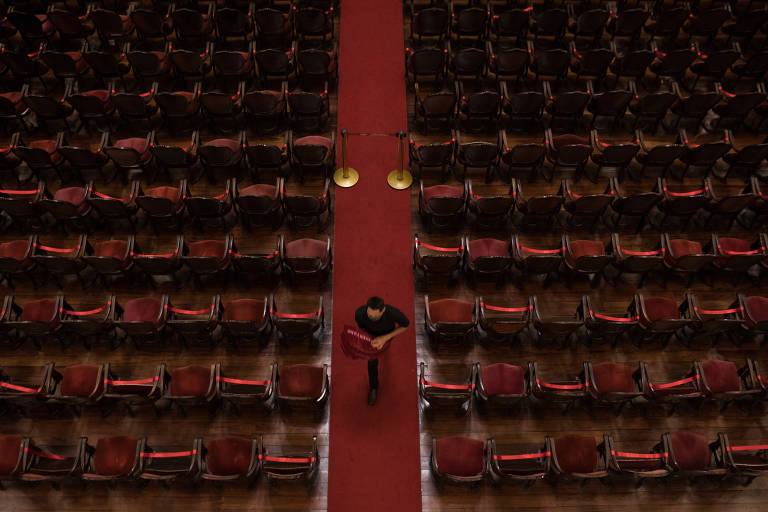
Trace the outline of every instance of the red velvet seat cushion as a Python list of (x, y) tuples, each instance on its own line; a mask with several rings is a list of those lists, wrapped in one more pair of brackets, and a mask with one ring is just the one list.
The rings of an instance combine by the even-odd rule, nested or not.
[(122, 22), (122, 26), (123, 34), (127, 34), (131, 32), (133, 30), (134, 26), (133, 22), (132, 21), (128, 15), (120, 14), (120, 18)]
[(266, 196), (271, 198), (275, 198), (277, 194), (277, 189), (274, 185), (262, 184), (255, 184), (238, 190), (239, 196)]
[(204, 397), (208, 392), (210, 386), (211, 374), (211, 370), (209, 366), (193, 365), (177, 368), (169, 372), (171, 377), (171, 396), (187, 396)]
[(489, 238), (484, 238), (480, 239), (472, 240), (468, 243), (471, 256), (473, 261), (479, 257), (509, 257), (509, 243), (506, 241)]
[(295, 397), (316, 398), (320, 396), (323, 388), (325, 375), (324, 368), (303, 364), (283, 366), (280, 370), (280, 379), (279, 384), (281, 396)]
[(189, 244), (189, 256), (194, 257), (204, 257), (222, 259), (226, 256), (225, 250), (226, 246), (225, 241), (221, 240), (207, 240), (203, 241), (200, 241)]
[(42, 150), (49, 154), (49, 158), (54, 165), (61, 161), (63, 157), (56, 149), (56, 140), (36, 140), (32, 141), (28, 144), (28, 147)]
[(101, 101), (106, 105), (110, 103), (108, 99), (109, 91), (101, 89), (86, 91), (81, 94), (95, 97)]
[(484, 444), (482, 441), (461, 436), (455, 436), (438, 439), (435, 444), (435, 455), (438, 469), (441, 473), (456, 476), (473, 476), (482, 472), (484, 463)]
[(35, 16), (41, 22), (42, 26), (42, 32), (46, 34), (50, 34), (54, 32), (55, 28), (52, 22), (48, 18), (47, 14), (36, 14)]
[(713, 360), (705, 360), (701, 362), (705, 380), (711, 391), (716, 393), (738, 391), (740, 390), (740, 380), (737, 367), (732, 361)]
[(506, 394), (519, 395), (524, 393), (525, 389), (525, 372), (521, 367), (504, 363), (496, 363), (481, 367), (481, 373), (483, 385), (485, 392), (489, 394)]
[(242, 150), (242, 146), (238, 140), (235, 140), (223, 138), (221, 139), (216, 139), (209, 142), (204, 145), (205, 146), (222, 147), (230, 149), (232, 151), (232, 155), (231, 159), (234, 161), (240, 158), (240, 155)]
[(165, 186), (160, 186), (149, 189), (145, 191), (145, 195), (159, 198), (163, 198), (167, 199), (173, 203), (174, 205), (183, 203), (180, 194), (179, 188), (175, 187)]
[(250, 439), (235, 437), (229, 437), (212, 440), (207, 443), (208, 450), (206, 459), (208, 471), (213, 474), (221, 476), (244, 475), (247, 473), (251, 462), (252, 442)]
[(134, 149), (139, 155), (141, 163), (148, 161), (151, 157), (150, 145), (148, 143), (146, 138), (140, 137), (135, 137), (118, 140), (114, 143), (114, 147), (128, 149)]
[(599, 241), (583, 240), (572, 240), (570, 243), (570, 252), (565, 250), (565, 259), (570, 266), (576, 266), (579, 258), (586, 256), (590, 256), (605, 255), (605, 249), (603, 243)]
[(83, 71), (89, 67), (88, 63), (82, 57), (82, 53), (73, 51), (71, 52), (65, 52), (65, 54), (69, 56), (74, 62), (75, 66), (75, 70), (79, 73), (83, 72)]
[[(674, 300), (662, 297), (644, 297), (643, 306), (647, 317), (647, 321), (651, 322), (663, 319), (675, 319), (679, 318), (679, 314), (677, 305)], [(641, 322), (645, 322), (646, 318), (640, 317)]]
[(113, 436), (100, 439), (97, 444), (94, 456), (94, 468), (96, 472), (101, 475), (112, 476), (123, 476), (128, 474), (133, 467), (136, 459), (138, 440), (127, 436)]
[(191, 113), (195, 111), (198, 103), (194, 99), (194, 93), (187, 91), (177, 91), (173, 94), (181, 95), (180, 96), (184, 97), (187, 103), (187, 113)]
[(40, 322), (47, 323), (51, 321), (56, 313), (56, 299), (46, 298), (29, 302), (24, 305), (20, 320), (25, 321)]
[(554, 439), (556, 455), (559, 465), (562, 470), (567, 473), (591, 473), (597, 470), (598, 459), (597, 446), (594, 437), (590, 436), (568, 435)]
[(321, 136), (306, 136), (295, 140), (293, 144), (298, 146), (305, 145), (319, 145), (324, 147), (330, 151), (332, 142), (331, 139)]
[(264, 311), (264, 301), (257, 299), (238, 299), (230, 302), (224, 305), (224, 310), (223, 319), (233, 321), (248, 321), (261, 322)]
[(553, 145), (554, 149), (558, 149), (564, 146), (571, 145), (590, 145), (589, 139), (585, 137), (581, 137), (577, 135), (571, 134), (563, 134), (553, 138)]
[(53, 197), (54, 200), (67, 202), (77, 207), (78, 212), (81, 213), (85, 212), (89, 207), (88, 203), (84, 200), (86, 189), (79, 187), (66, 187), (56, 191)]
[(125, 240), (109, 240), (107, 241), (99, 242), (93, 244), (94, 256), (114, 258), (122, 261), (126, 256), (128, 242)]
[(327, 241), (306, 238), (304, 239), (300, 239), (289, 242), (285, 245), (285, 254), (286, 258), (315, 258), (324, 259), (327, 253)]
[(158, 60), (157, 65), (157, 73), (161, 74), (169, 70), (171, 63), (167, 53), (159, 51), (152, 51), (150, 53), (156, 56)]
[(152, 297), (140, 297), (126, 302), (123, 306), (123, 321), (149, 322), (157, 322), (161, 312), (161, 302), (158, 298)]
[(27, 108), (25, 104), (21, 101), (21, 92), (15, 91), (0, 94), (0, 96), (6, 99), (14, 105), (15, 112), (20, 114)]
[(25, 258), (29, 244), (29, 240), (13, 240), (15, 241), (6, 242), (0, 244), (0, 258), (10, 258), (18, 260), (22, 260)]
[(2, 435), (0, 438), (0, 475), (9, 475), (16, 468), (19, 457), (20, 447), (22, 441), (22, 437), (17, 435)]
[(464, 193), (464, 188), (446, 185), (438, 185), (424, 188), (424, 192), (423, 199), (426, 204), (430, 199), (436, 197), (452, 197), (461, 198)]
[(74, 365), (64, 368), (61, 372), (63, 376), (60, 389), (62, 396), (86, 397), (90, 395), (100, 386), (100, 366), (87, 364)]
[(768, 321), (768, 298), (760, 296), (750, 296), (746, 298), (746, 309), (749, 314), (746, 319), (745, 323), (750, 327), (752, 327), (758, 322)]
[(670, 251), (665, 254), (665, 259), (669, 265), (674, 265), (675, 260), (687, 255), (695, 255), (703, 253), (702, 245), (698, 242), (682, 239), (671, 239), (669, 243), (670, 247)]
[(710, 452), (708, 440), (705, 436), (687, 431), (677, 431), (670, 434), (671, 447), (676, 461), (681, 469), (686, 470), (704, 470), (708, 468), (710, 463)]
[(630, 393), (634, 391), (633, 370), (628, 366), (605, 362), (593, 365), (593, 371), (596, 388), (601, 392), (621, 392)]
[(431, 301), (429, 303), (429, 311), (431, 322), (472, 322), (474, 304), (470, 302), (450, 298)]

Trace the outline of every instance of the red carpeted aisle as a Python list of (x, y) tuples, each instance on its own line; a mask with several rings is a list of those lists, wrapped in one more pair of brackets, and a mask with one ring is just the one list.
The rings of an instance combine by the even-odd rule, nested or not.
[(380, 360), (378, 402), (372, 407), (366, 404), (368, 387), (367, 362), (347, 359), (341, 351), (339, 335), (345, 323), (354, 324), (354, 310), (371, 295), (378, 295), (399, 308), (413, 321), (414, 302), (411, 259), (410, 194), (406, 191), (393, 191), (386, 183), (386, 174), (397, 165), (397, 139), (393, 136), (361, 136), (356, 133), (391, 134), (406, 127), (406, 108), (402, 6), (401, 0), (344, 0), (341, 10), (338, 126), (350, 131), (349, 147), (350, 165), (360, 172), (360, 182), (351, 189), (336, 188), (333, 296), (333, 332), (328, 509), (335, 512), (416, 511), (421, 510), (419, 437), (415, 337), (413, 326), (393, 340), (390, 348)]

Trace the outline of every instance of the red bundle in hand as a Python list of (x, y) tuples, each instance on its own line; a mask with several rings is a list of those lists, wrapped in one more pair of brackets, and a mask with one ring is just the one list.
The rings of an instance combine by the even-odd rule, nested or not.
[(355, 359), (372, 359), (377, 357), (389, 347), (390, 343), (386, 342), (381, 349), (377, 349), (372, 346), (371, 342), (375, 337), (362, 330), (350, 325), (345, 325), (341, 335), (341, 344), (344, 354), (349, 357)]

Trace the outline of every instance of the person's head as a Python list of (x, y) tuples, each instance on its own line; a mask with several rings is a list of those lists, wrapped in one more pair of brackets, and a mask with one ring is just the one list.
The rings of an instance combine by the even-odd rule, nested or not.
[(385, 308), (385, 304), (382, 298), (375, 296), (373, 296), (368, 299), (366, 303), (367, 309), (367, 315), (370, 319), (374, 320), (378, 320), (383, 315)]

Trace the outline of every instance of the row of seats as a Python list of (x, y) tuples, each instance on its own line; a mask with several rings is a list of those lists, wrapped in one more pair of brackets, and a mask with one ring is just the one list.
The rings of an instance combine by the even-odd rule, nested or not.
[[(245, 82), (235, 82), (234, 91), (207, 87), (203, 90), (201, 82), (202, 76), (198, 76), (189, 88), (183, 87), (170, 91), (161, 91), (157, 81), (134, 92), (116, 86), (115, 82), (110, 82), (103, 88), (82, 86), (72, 79), (67, 79), (64, 95), (60, 100), (46, 93), (40, 94), (31, 92), (27, 83), (19, 90), (3, 93), (0, 97), (0, 118), (5, 121), (6, 131), (30, 129), (25, 118), (33, 112), (38, 126), (49, 133), (64, 129), (71, 132), (95, 126), (104, 131), (113, 129), (117, 121), (118, 128), (129, 130), (134, 134), (144, 134), (161, 126), (172, 131), (185, 131), (198, 128), (204, 118), (208, 126), (215, 131), (236, 131), (245, 128), (247, 124), (262, 133), (276, 131), (287, 121), (294, 130), (317, 131), (325, 126), (330, 116), (330, 106), (327, 81), (319, 91), (303, 90), (288, 90), (288, 82), (284, 81), (272, 90), (247, 89)], [(73, 118), (80, 123), (74, 127), (70, 122), (74, 112), (78, 115)], [(159, 70), (158, 76), (166, 75), (169, 70)], [(161, 119), (156, 115), (159, 109)]]
[[(585, 128), (629, 132), (642, 128), (654, 134), (660, 125), (668, 132), (676, 133), (681, 125), (697, 132), (700, 127), (713, 133), (724, 129), (739, 130), (745, 126), (754, 131), (763, 131), (768, 109), (764, 84), (760, 81), (752, 89), (730, 92), (717, 82), (707, 88), (683, 94), (676, 81), (664, 82), (656, 89), (639, 93), (633, 79), (624, 85), (599, 92), (590, 79), (582, 85), (568, 89), (555, 90), (549, 81), (531, 83), (502, 81), (499, 85), (471, 86), (462, 81), (453, 82), (453, 86), (433, 90), (421, 88), (418, 83), (414, 85), (413, 120), (425, 134), (434, 129), (443, 131), (455, 125), (477, 132), (495, 130), (499, 124), (517, 132), (528, 133), (532, 127), (547, 127), (559, 131), (580, 131)], [(585, 111), (592, 115), (587, 124), (584, 119)]]
[(84, 406), (98, 406), (105, 415), (122, 406), (131, 414), (140, 406), (153, 406), (158, 414), (164, 409), (175, 408), (182, 414), (186, 414), (186, 407), (207, 406), (215, 410), (224, 402), (239, 413), (241, 406), (263, 408), (266, 413), (278, 407), (288, 410), (293, 407), (303, 407), (315, 410), (322, 409), (328, 401), (330, 382), (326, 365), (314, 366), (305, 364), (283, 365), (278, 369), (278, 363), (274, 362), (267, 377), (258, 381), (250, 372), (245, 376), (238, 372), (224, 372), (220, 363), (209, 365), (191, 365), (169, 369), (164, 362), (142, 374), (137, 369), (130, 373), (129, 378), (116, 372), (109, 364), (75, 364), (58, 370), (52, 362), (43, 368), (41, 380), (30, 387), (4, 372), (0, 384), (0, 402), (25, 415), (32, 408), (44, 403), (48, 409), (65, 408), (79, 416)]
[(547, 436), (543, 443), (522, 447), (519, 442), (514, 449), (500, 449), (494, 438), (484, 441), (462, 436), (433, 438), (430, 467), (438, 482), (476, 485), (485, 480), (495, 484), (516, 482), (530, 485), (539, 480), (580, 482), (585, 485), (589, 480), (599, 480), (607, 485), (615, 481), (628, 480), (640, 485), (648, 478), (684, 478), (690, 480), (705, 478), (718, 482), (730, 477), (747, 485), (768, 470), (766, 456), (768, 445), (751, 444), (737, 445), (730, 442), (727, 434), (720, 432), (712, 443), (707, 436), (692, 431), (678, 430), (663, 434), (659, 443), (652, 447), (633, 447), (649, 451), (633, 452), (623, 451), (620, 447), (632, 446), (630, 442), (617, 443), (613, 435), (604, 434), (599, 445), (594, 436), (571, 434), (554, 437)]
[[(587, 136), (572, 134), (554, 135), (548, 128), (538, 142), (534, 136), (519, 144), (509, 143), (506, 131), (500, 130), (496, 141), (484, 140), (466, 141), (456, 129), (449, 140), (418, 144), (412, 136), (409, 140), (409, 153), (410, 165), (419, 179), (425, 169), (440, 169), (442, 182), (448, 178), (452, 168), (458, 179), (465, 180), (468, 168), (485, 169), (485, 182), (491, 182), (495, 177), (509, 181), (512, 177), (525, 178), (531, 181), (541, 177), (551, 181), (556, 173), (578, 180), (584, 174), (595, 183), (604, 169), (614, 170), (618, 181), (622, 182), (627, 174), (636, 180), (644, 177), (647, 170), (652, 169), (665, 178), (673, 174), (672, 169), (679, 164), (686, 166), (677, 177), (684, 179), (691, 168), (706, 176), (712, 175), (724, 181), (730, 176), (748, 178), (752, 176), (762, 177), (761, 168), (768, 154), (768, 142), (745, 145), (738, 144), (730, 130), (723, 131), (721, 139), (695, 142), (684, 130), (680, 130), (676, 138), (649, 143), (640, 130), (636, 131), (634, 138), (602, 140), (597, 130), (591, 130)], [(590, 160), (598, 169), (588, 169)], [(545, 158), (551, 167), (544, 166)]]
[(420, 270), (427, 284), (436, 278), (444, 282), (462, 271), (473, 287), (481, 279), (493, 280), (502, 287), (510, 276), (520, 289), (525, 281), (545, 276), (543, 286), (547, 287), (557, 276), (564, 277), (569, 288), (574, 277), (580, 275), (592, 275), (592, 287), (597, 286), (602, 277), (615, 287), (622, 274), (636, 274), (640, 276), (638, 287), (642, 287), (648, 275), (661, 280), (664, 286), (670, 276), (685, 278), (688, 288), (697, 276), (712, 286), (712, 275), (726, 276), (734, 285), (738, 285), (743, 277), (754, 276), (756, 268), (768, 268), (768, 235), (760, 234), (753, 240), (712, 235), (707, 243), (685, 238), (673, 238), (666, 233), (644, 242), (645, 247), (622, 247), (620, 234), (612, 233), (608, 242), (596, 240), (578, 240), (565, 233), (560, 243), (533, 246), (514, 233), (509, 240), (462, 237), (456, 246), (438, 246), (430, 244), (414, 236), (413, 259), (414, 268)]
[(240, 253), (230, 233), (222, 239), (197, 240), (180, 236), (155, 240), (151, 251), (142, 250), (133, 235), (124, 238), (98, 239), (84, 235), (79, 238), (76, 247), (64, 247), (49, 245), (37, 235), (32, 235), (27, 239), (0, 242), (0, 275), (12, 289), (17, 278), (26, 278), (36, 287), (51, 278), (61, 290), (67, 277), (76, 276), (84, 288), (98, 280), (105, 288), (120, 278), (127, 280), (143, 277), (154, 289), (154, 276), (171, 276), (179, 288), (192, 278), (198, 288), (202, 288), (202, 278), (209, 277), (220, 281), (231, 270), (243, 282), (257, 282), (267, 285), (274, 285), (282, 278), (295, 285), (306, 281), (316, 281), (321, 287), (328, 277), (332, 264), (332, 252), (330, 238), (323, 239), (303, 238), (285, 242), (282, 236), (278, 236), (275, 251), (264, 253), (247, 251)]
[(538, 362), (529, 362), (526, 368), (512, 364), (496, 363), (484, 366), (477, 362), (469, 368), (467, 377), (454, 380), (431, 376), (427, 377), (424, 363), (420, 363), (420, 376), (419, 393), (422, 409), (431, 414), (436, 410), (447, 409), (470, 414), (475, 400), (483, 411), (489, 407), (514, 408), (535, 399), (538, 403), (562, 405), (566, 411), (579, 404), (589, 407), (611, 407), (617, 416), (626, 405), (655, 405), (668, 408), (671, 415), (680, 404), (690, 404), (697, 412), (706, 402), (716, 403), (722, 414), (732, 402), (745, 409), (765, 400), (768, 393), (765, 380), (761, 379), (756, 362), (749, 359), (741, 369), (732, 361), (714, 360), (695, 361), (682, 377), (665, 375), (661, 378), (657, 370), (652, 381), (648, 363), (640, 362), (636, 368), (610, 362), (593, 363), (586, 361), (577, 375), (562, 376), (550, 371), (542, 371)]
[(692, 9), (687, 2), (675, 2), (672, 6), (660, 4), (650, 11), (643, 3), (638, 2), (633, 6), (619, 6), (600, 2), (596, 7), (566, 3), (561, 7), (535, 5), (528, 1), (525, 6), (489, 4), (465, 6), (454, 2), (418, 7), (410, 3), (410, 38), (415, 41), (441, 41), (455, 36), (457, 41), (467, 40), (471, 43), (492, 38), (500, 42), (527, 40), (530, 33), (536, 41), (540, 38), (551, 38), (558, 41), (568, 38), (586, 47), (600, 45), (606, 31), (612, 40), (627, 40), (631, 43), (641, 39), (661, 38), (664, 42), (681, 39), (686, 42), (697, 39), (714, 40), (720, 32), (727, 36), (749, 40), (762, 28), (768, 17), (764, 6), (746, 10), (734, 17), (729, 4), (702, 6)]
[(28, 81), (36, 77), (46, 89), (47, 85), (43, 77), (50, 70), (59, 83), (65, 83), (67, 79), (83, 80), (91, 77), (104, 83), (118, 79), (126, 86), (126, 76), (132, 76), (144, 87), (153, 81), (166, 80), (171, 74), (179, 79), (209, 82), (208, 78), (213, 78), (219, 87), (231, 89), (240, 82), (251, 83), (254, 79), (265, 85), (276, 78), (300, 78), (302, 83), (315, 86), (324, 81), (336, 82), (337, 76), (336, 62), (339, 55), (336, 47), (324, 48), (303, 47), (295, 40), (287, 52), (280, 49), (257, 49), (252, 42), (243, 52), (218, 47), (211, 43), (207, 44), (203, 53), (176, 48), (169, 42), (163, 51), (149, 51), (133, 48), (127, 42), (119, 54), (89, 50), (85, 42), (79, 51), (58, 51), (42, 44), (35, 53), (14, 52), (11, 48), (1, 47), (0, 63), (19, 81)]
[(138, 230), (139, 210), (148, 218), (154, 232), (181, 232), (188, 217), (200, 231), (206, 228), (229, 229), (239, 217), (248, 229), (255, 226), (270, 225), (274, 231), (280, 226), (285, 213), (292, 228), (307, 227), (316, 222), (320, 233), (330, 222), (331, 211), (330, 181), (326, 177), (321, 188), (287, 192), (283, 178), (277, 178), (275, 185), (255, 184), (239, 188), (235, 179), (227, 181), (222, 193), (215, 196), (193, 196), (185, 179), (177, 187), (161, 186), (143, 190), (138, 180), (131, 183), (127, 197), (114, 197), (96, 190), (92, 181), (85, 186), (73, 186), (60, 188), (54, 192), (47, 188), (44, 181), (17, 189), (0, 189), (0, 209), (24, 232), (44, 231), (53, 226), (79, 233), (90, 232), (97, 228), (105, 228), (110, 232), (127, 229), (134, 233)]
[(252, 2), (248, 10), (230, 7), (216, 8), (215, 2), (210, 2), (204, 11), (171, 3), (166, 12), (156, 8), (137, 7), (132, 3), (124, 13), (97, 6), (81, 13), (51, 7), (43, 14), (31, 14), (12, 7), (6, 12), (6, 25), (3, 35), (7, 41), (17, 31), (29, 47), (33, 48), (41, 42), (59, 42), (63, 43), (86, 40), (96, 31), (103, 47), (108, 47), (116, 43), (134, 39), (144, 42), (160, 41), (165, 42), (170, 34), (175, 34), (174, 41), (186, 48), (199, 49), (211, 40), (227, 44), (231, 39), (247, 41), (254, 39), (262, 47), (282, 47), (293, 37), (301, 40), (332, 39), (334, 30), (334, 5), (327, 5), (325, 9), (312, 6), (286, 4), (284, 10), (269, 7), (257, 9)]
[(207, 439), (197, 438), (185, 444), (181, 440), (167, 446), (161, 443), (149, 445), (146, 438), (134, 438), (126, 436), (109, 436), (100, 438), (95, 446), (88, 444), (88, 437), (81, 437), (75, 445), (40, 445), (30, 438), (17, 435), (0, 436), (0, 479), (5, 482), (50, 482), (55, 489), (59, 489), (62, 482), (79, 480), (83, 483), (104, 481), (112, 487), (119, 481), (156, 481), (166, 486), (174, 480), (198, 484), (204, 480), (222, 483), (254, 485), (262, 473), (270, 483), (282, 480), (303, 480), (312, 481), (318, 472), (319, 460), (316, 435), (312, 437), (312, 448), (301, 452), (288, 448), (286, 452), (268, 450), (263, 441), (263, 434), (253, 438), (233, 436)]
[(465, 180), (464, 186), (444, 185), (425, 186), (420, 179), (418, 211), (428, 232), (436, 229), (456, 232), (471, 212), (477, 229), (492, 229), (506, 226), (511, 219), (523, 230), (552, 230), (562, 209), (566, 213), (562, 224), (565, 229), (594, 231), (601, 220), (610, 231), (633, 226), (638, 234), (647, 224), (659, 231), (678, 230), (685, 231), (695, 219), (707, 229), (713, 221), (723, 222), (729, 230), (737, 220), (748, 230), (763, 224), (765, 216), (765, 204), (760, 193), (760, 182), (753, 178), (740, 194), (716, 196), (708, 177), (695, 185), (671, 183), (663, 178), (658, 178), (654, 189), (624, 194), (617, 180), (611, 177), (603, 192), (595, 192), (593, 186), (586, 190), (570, 180), (564, 180), (548, 194), (528, 196), (524, 194), (523, 184), (514, 178), (507, 194), (499, 193), (480, 195), (471, 190), (471, 180)]
[[(95, 174), (108, 183), (118, 176), (125, 183), (139, 177), (151, 182), (162, 172), (170, 179), (182, 178), (193, 184), (204, 175), (211, 184), (233, 176), (240, 177), (248, 171), (253, 179), (258, 182), (260, 171), (271, 171), (287, 179), (294, 173), (299, 183), (309, 176), (330, 176), (335, 163), (335, 133), (328, 137), (317, 135), (297, 137), (290, 130), (285, 132), (282, 144), (275, 142), (266, 145), (262, 139), (250, 140), (244, 130), (233, 138), (208, 136), (202, 139), (199, 131), (193, 132), (188, 145), (182, 147), (162, 143), (154, 130), (141, 137), (114, 138), (110, 132), (103, 131), (97, 147), (72, 145), (65, 132), (59, 132), (55, 139), (35, 137), (27, 138), (18, 132), (14, 134), (7, 148), (0, 148), (0, 169), (14, 176), (19, 185), (33, 178), (42, 180), (54, 175), (63, 181), (72, 177), (86, 183)], [(20, 166), (23, 162), (31, 173), (31, 177), (24, 174)], [(108, 165), (110, 161), (115, 168), (110, 174)]]
[[(235, 138), (207, 138), (201, 141), (200, 133), (195, 130), (188, 145), (183, 147), (165, 144), (158, 140), (156, 132), (152, 131), (145, 136), (113, 140), (109, 132), (103, 132), (96, 149), (69, 144), (65, 132), (60, 132), (55, 139), (36, 138), (24, 140), (19, 132), (13, 135), (9, 147), (0, 149), (0, 169), (13, 176), (19, 185), (33, 178), (39, 181), (54, 175), (63, 182), (72, 177), (86, 183), (95, 175), (108, 183), (118, 176), (124, 183), (141, 177), (151, 183), (160, 172), (172, 180), (181, 178), (193, 184), (205, 175), (211, 184), (233, 176), (240, 177), (248, 171), (253, 179), (258, 182), (260, 171), (267, 170), (287, 179), (294, 173), (300, 183), (308, 176), (328, 176), (335, 160), (335, 137), (309, 136), (295, 138), (292, 131), (286, 131), (283, 144), (264, 144), (253, 140), (249, 143), (245, 130)], [(20, 167), (23, 162), (29, 172)]]
[(768, 298), (741, 294), (734, 298), (727, 296), (714, 307), (708, 300), (705, 309), (695, 294), (688, 292), (679, 305), (676, 299), (664, 296), (647, 296), (641, 293), (635, 294), (628, 306), (621, 312), (607, 312), (602, 304), (593, 305), (591, 297), (585, 294), (573, 312), (561, 307), (553, 312), (553, 303), (548, 303), (549, 309), (542, 309), (536, 296), (530, 297), (525, 304), (488, 304), (479, 296), (473, 302), (452, 298), (432, 300), (425, 294), (424, 324), (429, 341), (435, 344), (446, 342), (472, 342), (477, 338), (483, 343), (508, 343), (529, 335), (536, 346), (559, 345), (567, 348), (572, 340), (580, 340), (588, 346), (611, 343), (615, 345), (625, 338), (638, 347), (645, 347), (654, 342), (664, 347), (674, 338), (689, 346), (693, 339), (705, 339), (716, 343), (721, 335), (740, 346), (742, 342), (768, 333)]
[[(54, 297), (24, 301), (20, 301), (10, 295), (5, 297), (3, 314), (0, 319), (1, 343), (8, 348), (18, 348), (30, 339), (39, 350), (46, 341), (57, 341), (65, 348), (76, 341), (82, 341), (88, 350), (94, 344), (106, 344), (113, 349), (129, 338), (137, 348), (165, 347), (169, 340), (178, 339), (184, 346), (193, 345), (213, 346), (224, 338), (235, 347), (242, 342), (249, 344), (264, 344), (270, 339), (274, 326), (280, 340), (292, 342), (309, 340), (318, 341), (324, 327), (324, 309), (321, 295), (316, 307), (290, 305), (287, 309), (279, 308), (274, 297), (260, 299), (250, 298), (229, 300), (223, 303), (219, 295), (212, 296), (208, 305), (200, 309), (191, 309), (172, 304), (168, 295), (137, 297), (120, 304), (114, 295), (108, 296), (105, 302), (88, 301), (88, 305), (78, 305), (81, 309), (74, 309), (61, 294)], [(102, 304), (92, 309), (94, 302)]]

